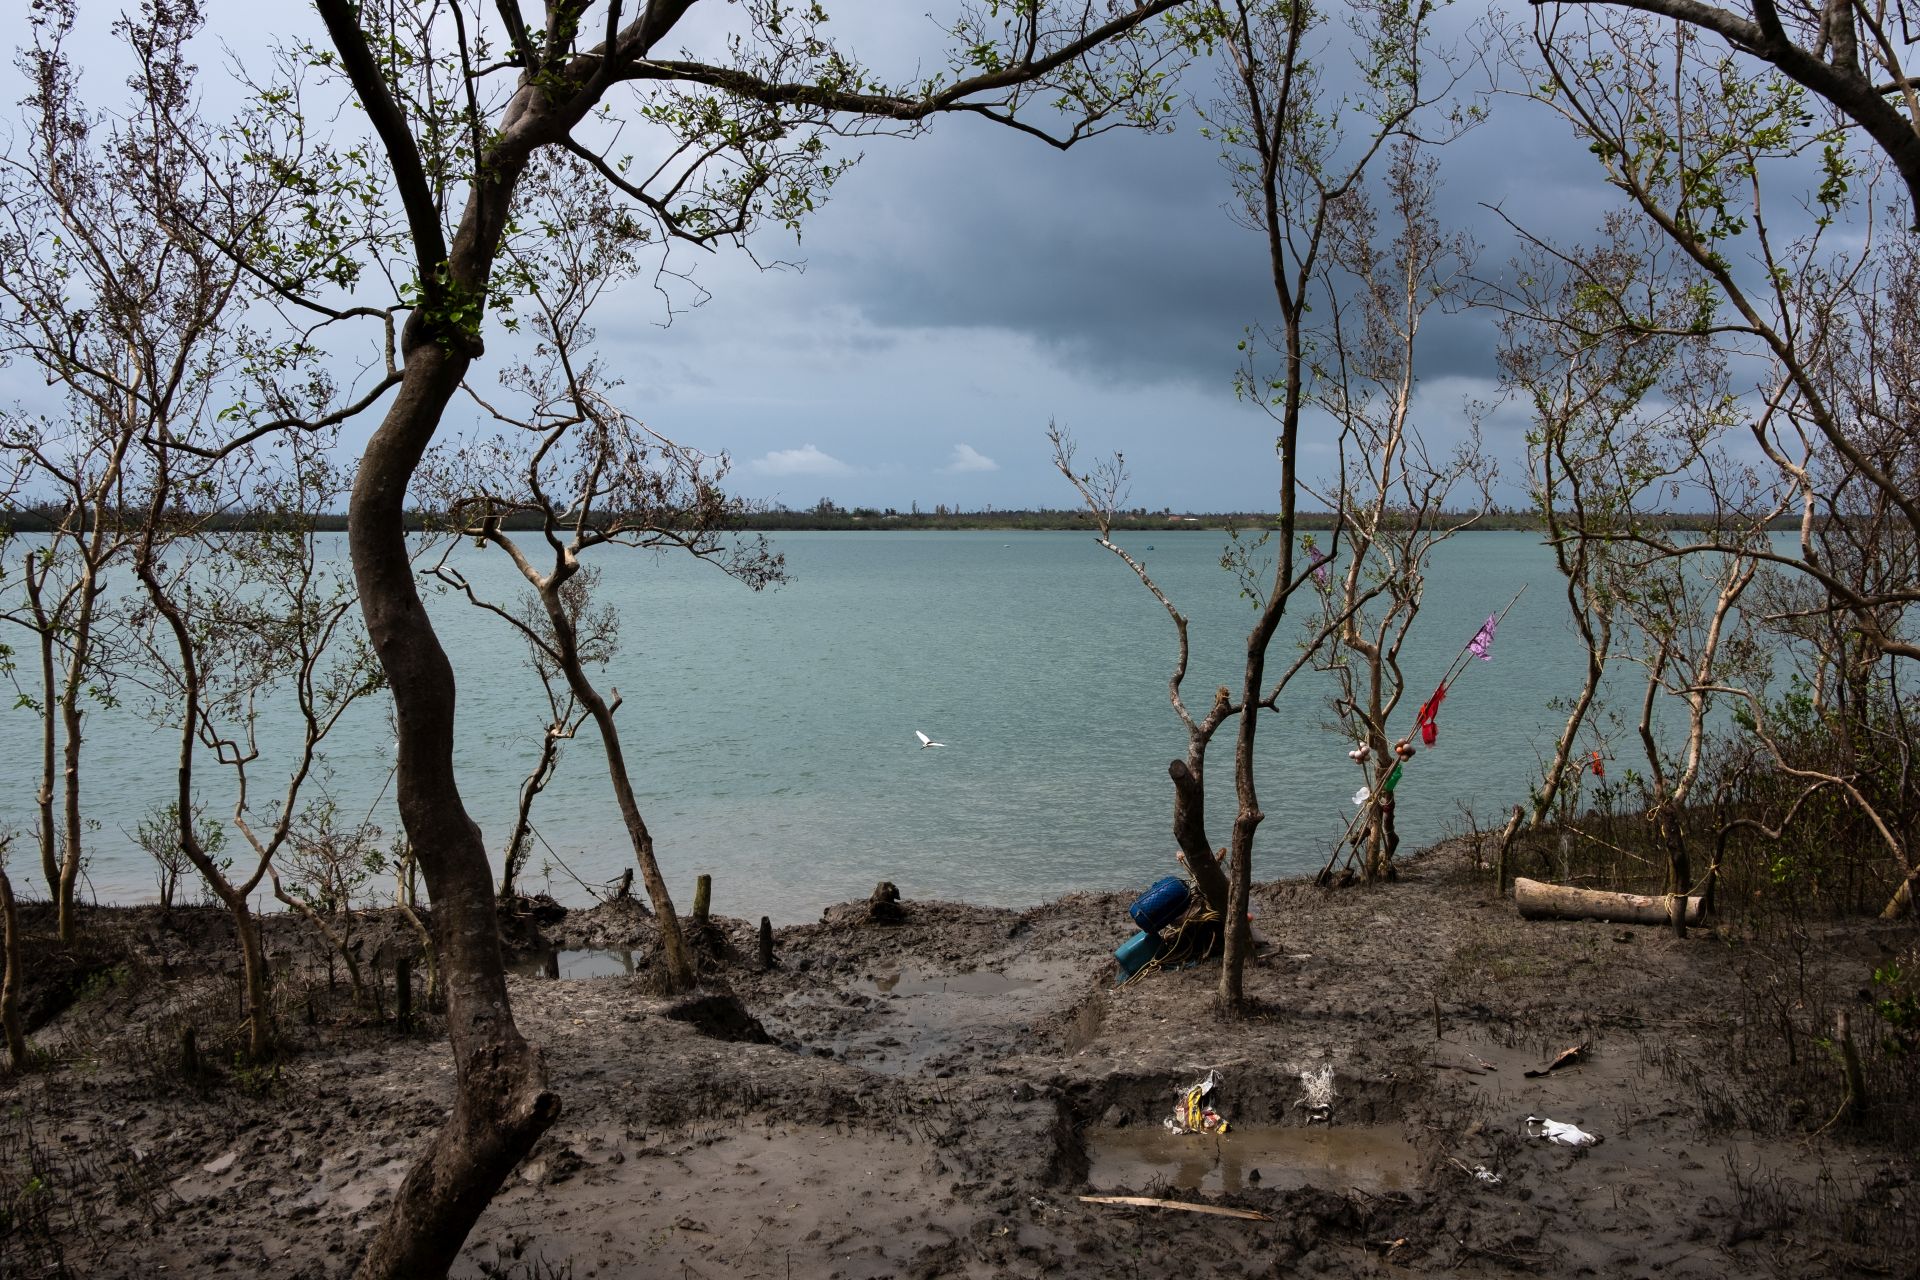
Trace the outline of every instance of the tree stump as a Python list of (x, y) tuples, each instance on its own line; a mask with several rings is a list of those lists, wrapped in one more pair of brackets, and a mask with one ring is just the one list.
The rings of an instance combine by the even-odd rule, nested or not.
[(869, 918), (874, 921), (886, 923), (898, 922), (905, 918), (906, 912), (900, 901), (901, 896), (897, 886), (891, 882), (883, 881), (878, 884), (869, 899), (868, 910)]

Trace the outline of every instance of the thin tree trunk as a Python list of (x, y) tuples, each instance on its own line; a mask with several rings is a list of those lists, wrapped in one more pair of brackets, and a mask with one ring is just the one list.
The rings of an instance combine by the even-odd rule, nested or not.
[(25, 583), (35, 619), (40, 652), (42, 703), (40, 709), (42, 732), (41, 780), (35, 798), (39, 816), (39, 842), (43, 874), (51, 901), (59, 902), (60, 870), (54, 808), (57, 751), (56, 712), (57, 690), (52, 629), (43, 605), (44, 567), (36, 574), (34, 556), (28, 555), (25, 567)]
[(4, 928), (4, 975), (0, 979), (0, 1026), (3, 1030), (8, 1050), (10, 1069), (16, 1073), (24, 1069), (29, 1059), (29, 1050), (19, 1014), (19, 992), (22, 970), (17, 912), (11, 883), (4, 869), (0, 866), (0, 928)]
[(587, 710), (601, 736), (609, 777), (630, 843), (656, 915), (666, 980), (672, 991), (690, 990), (698, 982), (691, 953), (668, 887), (658, 867), (651, 834), (643, 818), (632, 786), (613, 709), (588, 679), (580, 655), (577, 634), (560, 593), (575, 564), (570, 558), (565, 568), (537, 581), (539, 594), (554, 633), (557, 662), (576, 701)]
[[(1689, 892), (1691, 875), (1689, 854), (1679, 812), (1674, 807), (1663, 812), (1661, 822), (1662, 832), (1669, 856), (1668, 887), (1670, 903), (1682, 901)], [(1676, 937), (1685, 938), (1687, 930), (1687, 912), (1676, 907), (1671, 912), (1672, 929)]]
[(62, 772), (63, 789), (62, 842), (55, 899), (58, 935), (63, 943), (71, 943), (76, 936), (75, 897), (82, 850), (81, 842), (82, 820), (80, 801), (80, 717), (70, 690), (62, 696), (60, 711), (65, 732)]
[(1249, 635), (1235, 750), (1235, 788), (1238, 805), (1230, 846), (1231, 870), (1226, 918), (1223, 927), (1222, 973), (1217, 997), (1222, 1005), (1232, 1010), (1243, 1004), (1243, 970), (1252, 950), (1249, 916), (1252, 846), (1255, 831), (1263, 819), (1254, 778), (1254, 752), (1267, 649), (1282, 618), (1292, 586), (1296, 533), (1297, 470), (1295, 458), (1301, 405), (1300, 372), (1303, 362), (1298, 312), (1289, 314), (1287, 325), (1287, 390), (1279, 448), (1282, 472), (1277, 540), (1279, 544), (1273, 585), (1255, 627)]
[(1573, 587), (1570, 579), (1569, 588), (1570, 609), (1580, 629), (1587, 653), (1587, 666), (1581, 690), (1557, 740), (1553, 759), (1534, 798), (1528, 827), (1538, 831), (1562, 786), (1573, 755), (1574, 745), (1595, 700), (1603, 676), (1611, 642), (1611, 620), (1604, 615), (1600, 618), (1598, 636), (1581, 611), (1573, 603)]
[(234, 921), (243, 961), (243, 977), (247, 1003), (248, 1035), (247, 1057), (251, 1063), (266, 1062), (275, 1051), (276, 1043), (272, 1014), (269, 978), (258, 926), (242, 893), (230, 893), (222, 895)]
[(72, 648), (61, 692), (60, 707), (64, 736), (62, 770), (64, 813), (64, 834), (56, 902), (58, 935), (63, 942), (72, 943), (77, 931), (74, 900), (83, 851), (83, 821), (80, 792), (80, 774), (83, 716), (78, 702), (90, 662), (91, 627), (99, 588), (90, 562), (83, 571), (79, 588), (79, 609), (73, 627)]
[(535, 767), (524, 780), (520, 789), (515, 822), (508, 840), (497, 896), (503, 900), (514, 895), (518, 876), (526, 861), (531, 809), (550, 778), (559, 749), (559, 738), (550, 730), (543, 737), (540, 755)]
[(342, 937), (327, 924), (322, 916), (303, 901), (283, 889), (277, 874), (272, 874), (273, 893), (277, 899), (294, 910), (315, 927), (330, 948), (342, 958), (349, 971), (351, 995), (357, 1006), (365, 1001), (365, 988), (358, 963)]
[(1249, 914), (1253, 835), (1264, 818), (1258, 799), (1254, 773), (1254, 752), (1267, 649), (1282, 617), (1292, 574), (1294, 527), (1291, 457), (1282, 464), (1287, 477), (1282, 489), (1281, 545), (1272, 593), (1248, 640), (1241, 713), (1235, 741), (1235, 787), (1238, 807), (1232, 830), (1228, 903), (1223, 929), (1223, 964), (1218, 1000), (1229, 1009), (1243, 1004), (1245, 961), (1252, 951)]
[(396, 893), (396, 906), (410, 925), (421, 945), (423, 961), (426, 973), (426, 984), (423, 994), (423, 1001), (431, 1008), (439, 993), (439, 967), (436, 949), (432, 935), (415, 910), (411, 890), (407, 888), (403, 879), (401, 892)]
[(1515, 804), (1509, 818), (1502, 831), (1496, 855), (1496, 894), (1504, 896), (1510, 876), (1509, 853), (1511, 843), (1522, 822), (1523, 814), (1521, 806)]
[(583, 672), (576, 678), (577, 659), (567, 665), (576, 696), (589, 711), (602, 738), (610, 780), (644, 883), (655, 910), (668, 984), (676, 991), (692, 989), (697, 980), (690, 951), (667, 885), (657, 865), (651, 834), (645, 823), (632, 788), (613, 714), (596, 690), (585, 682)]

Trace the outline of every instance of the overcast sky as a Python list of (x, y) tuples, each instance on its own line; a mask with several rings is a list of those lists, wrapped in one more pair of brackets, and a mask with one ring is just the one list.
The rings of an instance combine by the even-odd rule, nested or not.
[[(1074, 431), (1086, 453), (1125, 452), (1137, 505), (1215, 510), (1271, 508), (1277, 477), (1271, 421), (1233, 396), (1232, 381), (1244, 328), (1274, 314), (1263, 242), (1228, 218), (1226, 177), (1190, 109), (1171, 135), (1108, 134), (1065, 153), (975, 118), (944, 119), (917, 140), (876, 139), (803, 234), (804, 273), (758, 273), (736, 254), (697, 263), (712, 300), (660, 331), (658, 302), (644, 297), (601, 333), (654, 424), (732, 453), (741, 491), (803, 507), (823, 496), (864, 505), (1071, 506), (1073, 493), (1050, 467), (1044, 428), (1054, 418)], [(1482, 268), (1497, 272), (1512, 252), (1481, 202), (1570, 235), (1594, 225), (1610, 198), (1591, 157), (1545, 111), (1508, 97), (1491, 123), (1444, 152), (1447, 215), (1483, 242)], [(1422, 361), (1422, 423), (1436, 445), (1458, 436), (1467, 400), (1494, 398), (1491, 318), (1481, 314), (1433, 319)], [(1491, 449), (1518, 458), (1519, 419), (1497, 412), (1486, 427)], [(1190, 95), (1213, 96), (1212, 74), (1196, 68), (1184, 82)], [(1508, 485), (1501, 500), (1524, 502), (1523, 489)]]
[[(1277, 476), (1270, 421), (1232, 396), (1237, 344), (1246, 326), (1272, 316), (1262, 245), (1223, 212), (1229, 195), (1216, 150), (1186, 110), (1172, 135), (1107, 134), (1067, 153), (975, 118), (944, 119), (916, 140), (866, 139), (862, 159), (805, 227), (801, 245), (775, 230), (755, 242), (760, 257), (800, 259), (805, 269), (762, 272), (737, 251), (678, 256), (712, 297), (667, 325), (658, 294), (639, 286), (603, 305), (598, 322), (602, 352), (625, 380), (627, 406), (665, 434), (732, 456), (737, 491), (801, 508), (827, 496), (845, 505), (1071, 506), (1073, 494), (1049, 465), (1044, 430), (1052, 418), (1072, 429), (1088, 453), (1126, 452), (1136, 505), (1214, 510), (1270, 508)], [(1482, 271), (1497, 273), (1513, 251), (1482, 203), (1555, 234), (1578, 235), (1595, 224), (1610, 200), (1592, 159), (1550, 114), (1520, 99), (1503, 98), (1489, 123), (1443, 151), (1446, 216), (1482, 241)], [(1422, 358), (1421, 426), (1436, 447), (1458, 435), (1467, 400), (1493, 398), (1492, 329), (1484, 314), (1433, 318)], [(834, 34), (890, 79), (939, 62), (940, 34), (921, 6), (842, 4)], [(297, 29), (318, 33), (317, 18), (292, 0), (249, 4), (212, 0), (210, 32), (243, 55)], [(1503, 410), (1489, 419), (1487, 442), (1511, 476), (1499, 498), (1518, 504), (1519, 417)], [(84, 6), (100, 55), (87, 88), (118, 92), (101, 5)], [(1196, 69), (1184, 83), (1188, 95), (1213, 96), (1212, 74)], [(216, 98), (222, 57), (213, 45), (200, 58)], [(10, 398), (24, 394), (22, 369), (0, 371)]]

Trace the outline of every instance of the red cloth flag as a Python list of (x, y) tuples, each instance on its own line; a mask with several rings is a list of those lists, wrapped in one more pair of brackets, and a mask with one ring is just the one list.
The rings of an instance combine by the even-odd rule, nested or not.
[(1416, 723), (1424, 745), (1431, 747), (1437, 741), (1437, 712), (1447, 693), (1447, 686), (1442, 683), (1420, 709)]

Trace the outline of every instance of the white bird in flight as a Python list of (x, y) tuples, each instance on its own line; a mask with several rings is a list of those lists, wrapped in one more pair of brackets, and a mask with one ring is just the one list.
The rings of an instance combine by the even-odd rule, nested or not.
[(915, 729), (916, 736), (920, 741), (922, 749), (933, 747), (943, 747), (947, 744), (931, 740), (929, 736), (922, 731)]

